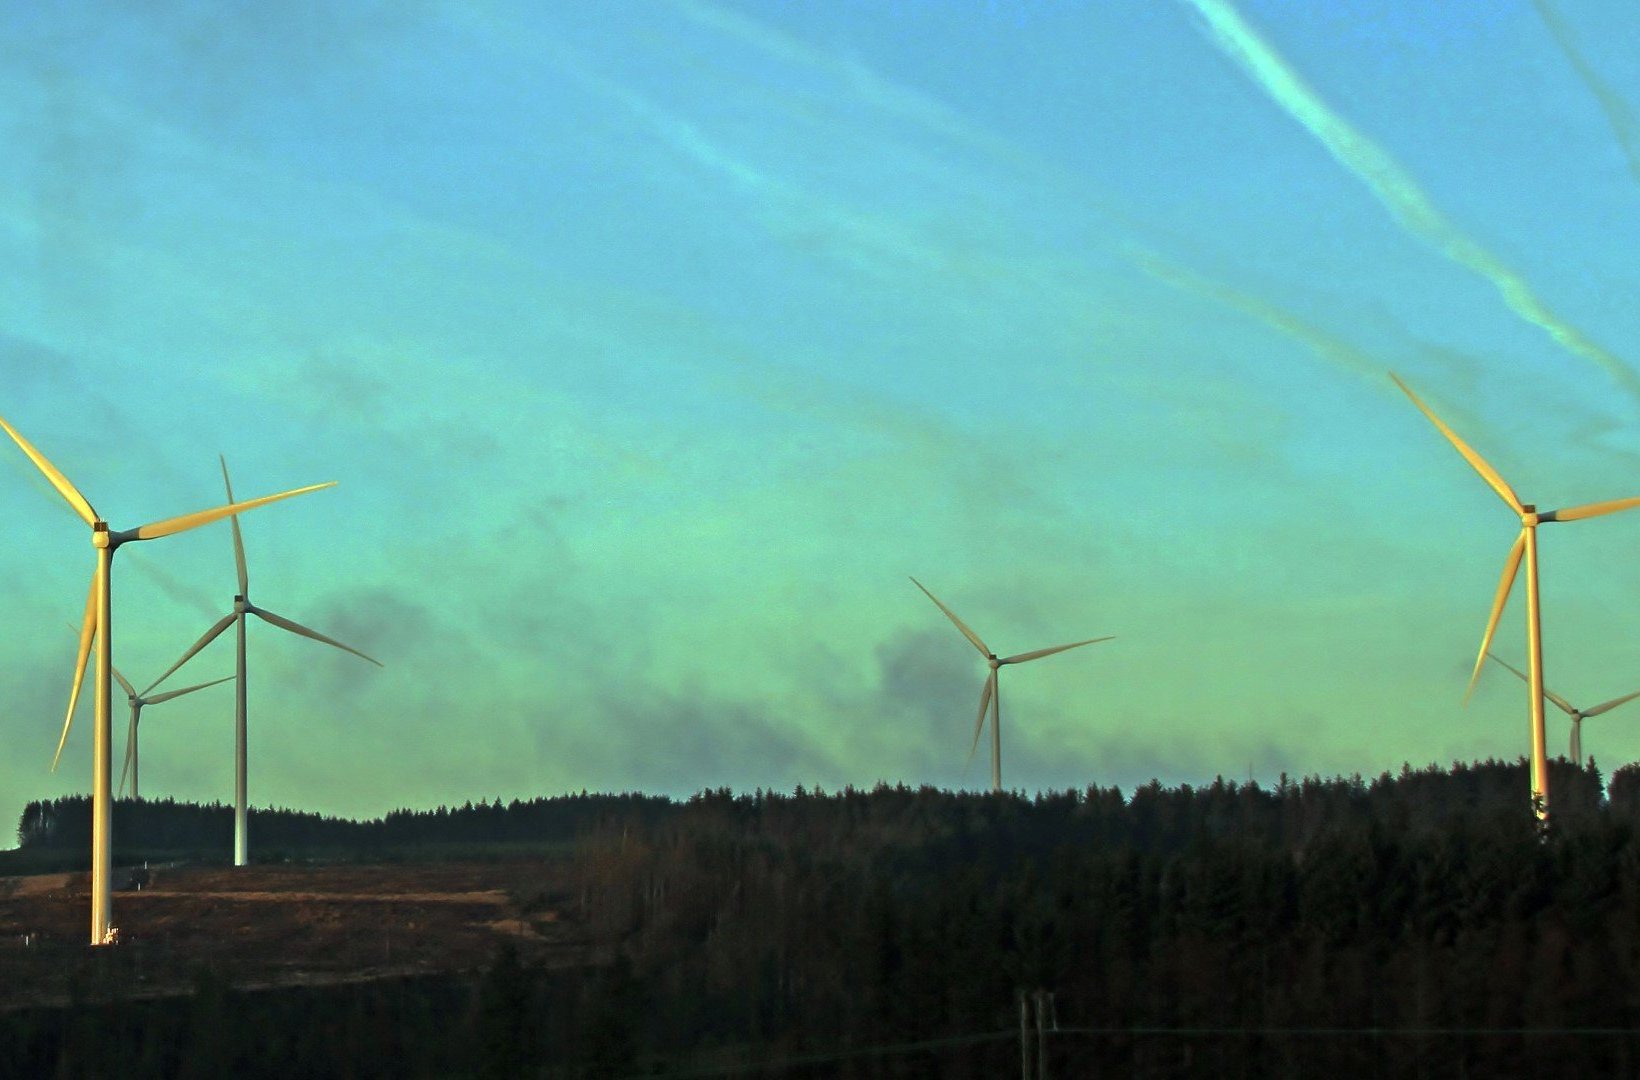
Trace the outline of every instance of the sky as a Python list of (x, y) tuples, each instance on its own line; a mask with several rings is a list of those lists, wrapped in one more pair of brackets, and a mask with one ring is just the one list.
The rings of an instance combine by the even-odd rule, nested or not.
[[(1376, 772), (1528, 752), (1525, 691), (1499, 668), (1460, 706), (1501, 564), (1519, 525), (1392, 382), (1392, 369), (1540, 508), (1640, 495), (1640, 307), (1631, 302), (1640, 229), (1640, 65), (1627, 4), (1557, 0), (1435, 5), (1418, 0), (652, 0), (606, 4), (461, 2), (224, 5), (170, 1), (125, 8), (97, 2), (10, 6), (0, 17), (0, 411), (119, 529), (221, 503), (220, 452), (241, 499), (331, 479), (339, 486), (244, 515), (252, 601), (377, 657), (383, 668), (260, 623), (249, 629), (250, 802), (348, 815), (582, 791), (988, 784), (987, 746), (969, 760), (984, 661), (908, 579), (913, 574), (1003, 655), (1091, 637), (1116, 639), (1003, 671), (1003, 782), (1018, 790)], [(0, 808), (90, 790), (92, 707), (83, 697), (58, 771), (51, 772), (93, 558), (83, 526), (16, 448), (0, 444), (0, 564), (9, 630), (0, 653)], [(1547, 686), (1583, 706), (1640, 688), (1640, 511), (1541, 530)], [(114, 665), (145, 687), (232, 605), (231, 534), (220, 524), (119, 549), (114, 572)], [(149, 708), (141, 724), (144, 796), (232, 800), (231, 685)], [(1640, 704), (1587, 721), (1583, 745), (1606, 772), (1640, 755)], [(161, 689), (232, 674), (227, 634)], [(1495, 647), (1523, 667), (1524, 597), (1518, 585)], [(1567, 723), (1550, 711), (1550, 751), (1566, 752)], [(124, 695), (114, 706), (116, 761), (124, 752)]]

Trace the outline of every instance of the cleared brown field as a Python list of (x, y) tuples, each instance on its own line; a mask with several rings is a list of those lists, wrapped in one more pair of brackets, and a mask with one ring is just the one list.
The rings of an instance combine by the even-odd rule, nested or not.
[(514, 943), (523, 957), (558, 967), (585, 963), (590, 951), (579, 928), (543, 890), (545, 873), (539, 861), (475, 863), (213, 867), (159, 867), (120, 872), (114, 910), (121, 943), (111, 948), (92, 949), (85, 945), (90, 917), (87, 873), (0, 878), (0, 1008), (65, 1003), (76, 997), (159, 996), (190, 992), (204, 969), (237, 988), (333, 983), (402, 975), (470, 971), (487, 965), (502, 941)]

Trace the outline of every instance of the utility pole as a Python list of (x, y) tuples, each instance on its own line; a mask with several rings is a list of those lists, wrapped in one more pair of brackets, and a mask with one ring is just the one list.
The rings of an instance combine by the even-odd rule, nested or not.
[(1048, 996), (1046, 990), (1038, 989), (1034, 995), (1036, 1027), (1037, 1033), (1037, 1080), (1047, 1080), (1046, 1029), (1044, 1004)]
[(1028, 1011), (1027, 998), (1024, 990), (1019, 990), (1020, 1041), (1022, 1080), (1031, 1080), (1030, 1069), (1030, 1046), (1028, 1036)]

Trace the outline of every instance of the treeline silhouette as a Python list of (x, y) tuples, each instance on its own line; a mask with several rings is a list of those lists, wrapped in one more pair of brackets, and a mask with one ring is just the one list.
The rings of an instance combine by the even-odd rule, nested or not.
[[(735, 794), (718, 789), (681, 802), (637, 796), (578, 796), (434, 813), (479, 842), (577, 836), (561, 855), (539, 858), (539, 880), (520, 901), (579, 926), (601, 959), (589, 970), (550, 969), (540, 957), (504, 950), (477, 981), (330, 989), (314, 996), (239, 994), (207, 1024), (188, 1024), (209, 999), (98, 1007), (160, 1010), (172, 1018), (87, 1025), (55, 1013), (9, 1018), (0, 1045), (28, 1046), (37, 1075), (95, 1075), (94, 1062), (187, 1061), (190, 1038), (213, 1040), (202, 1052), (220, 1075), (561, 1077), (699, 1075), (974, 1078), (1013, 1075), (1020, 1047), (1008, 1038), (963, 1045), (960, 1038), (1018, 1029), (1020, 991), (1051, 990), (1058, 1031), (1047, 1033), (1047, 1075), (1152, 1077), (1619, 1076), (1640, 1067), (1640, 767), (1619, 768), (1605, 791), (1594, 768), (1553, 762), (1554, 828), (1541, 836), (1528, 809), (1526, 764), (1490, 761), (1377, 776), (1177, 787), (1091, 788), (1025, 798), (882, 786), (870, 791)], [(311, 1021), (327, 1038), (278, 1034)], [(181, 1050), (154, 1049), (157, 1030)]]
[[(594, 794), (582, 793), (503, 804), (499, 799), (430, 810), (396, 810), (379, 819), (360, 821), (289, 809), (250, 809), (249, 822), (253, 857), (260, 860), (351, 852), (362, 857), (400, 849), (493, 844), (563, 844), (608, 819), (646, 823), (675, 805), (665, 797), (636, 794)], [(115, 806), (113, 834), (115, 859), (126, 861), (151, 853), (219, 860), (232, 848), (233, 808), (222, 803), (200, 804), (170, 800), (119, 799)], [(88, 796), (78, 795), (27, 803), (21, 815), (16, 836), (22, 851), (89, 855), (92, 806)]]
[[(1203, 836), (1231, 833), (1301, 855), (1308, 841), (1330, 830), (1372, 821), (1391, 828), (1430, 828), (1483, 811), (1516, 811), (1522, 803), (1521, 764), (1491, 760), (1362, 777), (1282, 779), (1273, 788), (1218, 780), (1210, 786), (1166, 788), (1154, 780), (1124, 798), (1116, 787), (1043, 794), (1028, 803), (1010, 796), (1008, 805), (1030, 808), (1031, 818), (1050, 833), (1069, 828), (1084, 841), (1137, 845), (1154, 853), (1175, 852)], [(638, 793), (570, 794), (503, 803), (498, 799), (429, 810), (396, 809), (381, 818), (361, 821), (284, 808), (250, 809), (254, 853), (271, 852), (278, 856), (455, 845), (567, 843), (614, 821), (627, 830), (697, 819), (705, 807), (723, 808), (807, 830), (834, 827), (834, 804), (853, 827), (861, 819), (893, 817), (913, 805), (925, 831), (960, 809), (992, 806), (991, 796), (882, 785), (869, 791), (848, 787), (833, 796), (799, 787), (790, 795), (772, 792), (735, 796), (727, 789), (703, 792), (685, 801)], [(120, 798), (114, 817), (114, 850), (119, 854), (155, 850), (215, 856), (232, 841), (232, 808), (226, 805)], [(17, 840), (23, 850), (89, 853), (92, 808), (89, 796), (77, 795), (27, 803), (18, 822)], [(1605, 808), (1599, 772), (1560, 760), (1550, 762), (1555, 816), (1562, 821), (1580, 820)], [(1639, 764), (1618, 769), (1610, 783), (1610, 810), (1624, 817), (1640, 812)]]

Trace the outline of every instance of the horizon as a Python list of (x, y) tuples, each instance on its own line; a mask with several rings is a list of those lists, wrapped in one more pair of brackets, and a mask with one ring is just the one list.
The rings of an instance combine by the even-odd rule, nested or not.
[[(880, 781), (868, 788), (849, 785), (834, 789), (798, 784), (792, 790), (704, 788), (683, 795), (632, 790), (590, 790), (568, 791), (502, 800), (498, 795), (420, 807), (403, 805), (369, 816), (330, 815), (290, 805), (248, 806), (250, 814), (292, 814), (365, 825), (381, 823), (396, 815), (419, 815), (447, 811), (453, 814), (491, 805), (505, 807), (581, 799), (624, 799), (661, 800), (678, 807), (706, 798), (726, 796), (736, 801), (808, 797), (825, 798), (874, 794), (882, 790), (920, 793), (930, 791), (942, 796), (1001, 797), (1034, 803), (1069, 796), (1085, 800), (1095, 792), (1113, 792), (1125, 807), (1131, 805), (1140, 790), (1179, 794), (1195, 793), (1221, 786), (1233, 792), (1248, 789), (1274, 796), (1298, 790), (1312, 783), (1346, 785), (1370, 790), (1381, 783), (1434, 774), (1450, 777), (1460, 770), (1519, 769), (1525, 775), (1530, 769), (1529, 757), (1521, 756), (1513, 760), (1493, 759), (1429, 763), (1415, 767), (1404, 761), (1399, 770), (1385, 769), (1375, 773), (1280, 775), (1272, 783), (1221, 774), (1200, 782), (1181, 781), (1165, 785), (1157, 778), (1128, 786), (1095, 784), (1061, 789), (1008, 789), (998, 792), (970, 787), (951, 788)], [(232, 814), (233, 801), (190, 802), (169, 796), (142, 797), (141, 802), (192, 807)], [(1595, 764), (1601, 802), (1611, 802), (1610, 786), (1616, 772), (1628, 770), (1627, 780), (1640, 779), (1639, 762), (1616, 767), (1609, 776)], [(19, 820), (25, 819), (29, 806), (50, 805), (59, 801), (91, 801), (90, 793), (75, 792), (49, 800), (32, 800), (24, 804)], [(133, 801), (130, 796), (116, 796), (116, 804)], [(1566, 765), (1566, 758), (1551, 756), (1551, 760)], [(16, 843), (0, 852), (20, 850)]]
[[(1487, 672), (1467, 710), (1459, 704), (1516, 521), (1389, 380), (1393, 369), (1522, 495), (1544, 509), (1640, 494), (1640, 371), (1625, 286), (1640, 229), (1640, 64), (1624, 47), (1625, 7), (1532, 1), (1467, 10), (1374, 0), (1339, 9), (1266, 0), (960, 5), (673, 0), (647, 8), (539, 10), (507, 4), (241, 12), (79, 6), (18, 13), (0, 51), (0, 117), (17, 149), (0, 166), (0, 254), (18, 285), (0, 296), (0, 410), (118, 529), (221, 504), (220, 451), (241, 499), (335, 479), (339, 487), (242, 516), (256, 603), (378, 658), (384, 669), (260, 624), (249, 627), (250, 805), (302, 805), (333, 817), (555, 789), (689, 791), (987, 784), (987, 747), (965, 764), (985, 669), (972, 648), (906, 577), (915, 576), (1002, 655), (1108, 634), (1117, 639), (1004, 675), (1002, 786), (1030, 791), (1381, 772), (1412, 761), (1511, 760), (1528, 751), (1525, 693), (1508, 672)], [(92, 558), (84, 529), (9, 440), (0, 458), (11, 640), (0, 656), (0, 805), (89, 791), (91, 706), (83, 699), (58, 772), (47, 771), (61, 726)], [(1637, 689), (1639, 511), (1542, 532), (1546, 686), (1583, 708)], [(228, 609), (236, 589), (229, 529), (220, 524), (120, 551), (114, 578), (115, 666), (144, 686)], [(218, 687), (143, 712), (144, 795), (232, 802), (232, 692)], [(1583, 748), (1608, 774), (1640, 756), (1640, 704), (1586, 724)], [(233, 647), (217, 642), (161, 689), (228, 675)], [(1493, 649), (1519, 667), (1524, 605), (1518, 584)], [(1567, 753), (1566, 718), (1549, 709), (1549, 755)], [(123, 696), (115, 692), (115, 764), (124, 753)]]

